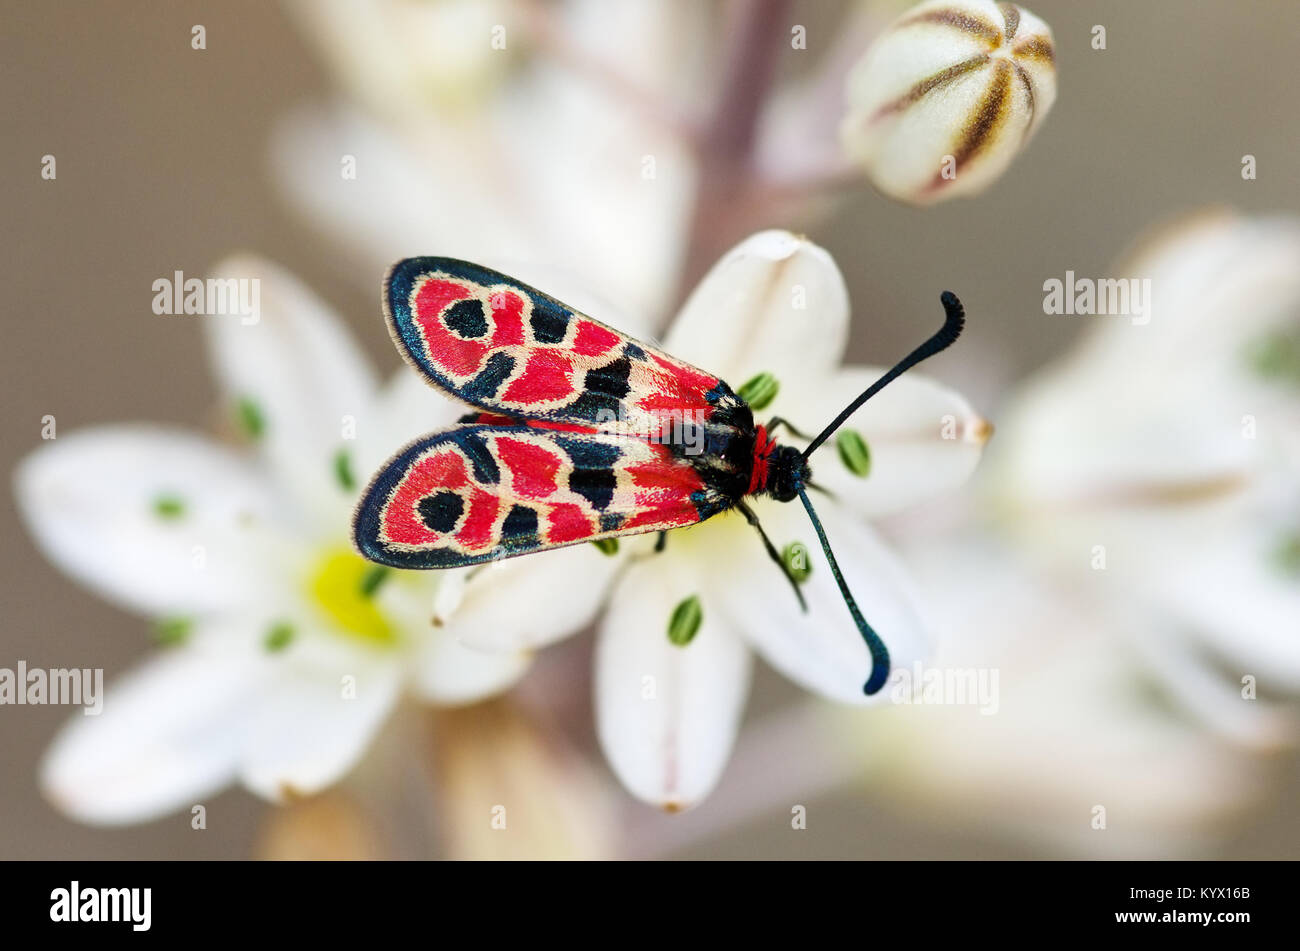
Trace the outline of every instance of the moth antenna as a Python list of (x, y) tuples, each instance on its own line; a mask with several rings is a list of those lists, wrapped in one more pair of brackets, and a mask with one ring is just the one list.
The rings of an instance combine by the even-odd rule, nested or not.
[(848, 587), (829, 544), (826, 534), (801, 481), (796, 481), (796, 490), (811, 520), (842, 597), (871, 655), (872, 661), (872, 671), (863, 688), (866, 695), (874, 695), (884, 686), (889, 675), (891, 663), (889, 652), (885, 644), (863, 616)]
[(945, 310), (945, 322), (938, 331), (895, 365), (847, 407), (803, 450), (802, 455), (805, 460), (870, 398), (899, 376), (917, 364), (943, 351), (957, 340), (964, 328), (964, 309), (958, 298), (950, 290), (941, 293), (941, 301)]

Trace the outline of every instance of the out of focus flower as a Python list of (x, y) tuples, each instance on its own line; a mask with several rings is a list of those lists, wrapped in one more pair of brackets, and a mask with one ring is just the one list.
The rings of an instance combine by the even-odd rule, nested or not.
[[(628, 101), (628, 95), (567, 64), (537, 56), (520, 65), (510, 80), (483, 91), (474, 110), (451, 109), (407, 95), (401, 118), (361, 94), (368, 111), (346, 106), (305, 109), (287, 119), (278, 132), (272, 158), (277, 179), (292, 202), (348, 251), (353, 270), (368, 288), (393, 261), (416, 254), (448, 254), (517, 274), (524, 265), (581, 276), (591, 292), (629, 312), (657, 320), (672, 304), (695, 183), (695, 165), (678, 131)], [(618, 76), (654, 101), (689, 92), (691, 48), (706, 37), (701, 4), (583, 0), (544, 7), (566, 42), (605, 58), (610, 35), (618, 35)], [(465, 24), (446, 26), (442, 42), (488, 50), (489, 35)], [(313, 31), (335, 30), (339, 16), (351, 19), (351, 6), (327, 14), (310, 3), (301, 10)], [(346, 91), (355, 94), (377, 80), (339, 70)], [(508, 19), (511, 38), (528, 36), (525, 19)], [(366, 54), (360, 64), (385, 76), (388, 68)], [(344, 32), (366, 34), (370, 28), (357, 24)]]
[(842, 144), (851, 158), (863, 165), (875, 186), (890, 197), (921, 205), (956, 196), (978, 194), (1002, 175), (1045, 118), (1057, 95), (1053, 39), (1048, 24), (1016, 5), (985, 0), (931, 0), (904, 13), (878, 37), (848, 77), (848, 110), (841, 127)]
[(1295, 741), (1295, 718), (1280, 701), (1300, 683), (1300, 575), (1296, 555), (1300, 519), (1300, 221), (1214, 214), (1174, 227), (1114, 271), (1114, 280), (1150, 281), (1143, 312), (1096, 318), (1076, 350), (1018, 390), (999, 417), (1001, 437), (978, 483), (982, 516), (961, 537), (912, 547), (909, 562), (924, 585), (943, 644), (933, 672), (996, 673), (995, 704), (911, 704), (865, 719), (833, 711), (869, 765), (870, 782), (912, 808), (1014, 831), (1035, 841), (1108, 856), (1199, 854), (1212, 847), (1265, 793), (1266, 762), (1254, 754), (1284, 749)]
[(572, 746), (548, 710), (529, 709), (503, 697), (470, 706), (438, 710), (431, 715), (403, 716), (346, 784), (307, 798), (294, 800), (268, 814), (255, 852), (259, 857), (274, 859), (368, 859), (424, 856), (431, 845), (436, 856), (461, 860), (522, 860), (597, 859), (614, 857), (618, 838), (617, 806), (625, 800), (617, 786), (586, 755)]
[(286, 861), (340, 861), (345, 860), (372, 861), (384, 857), (378, 830), (365, 812), (354, 799), (339, 791), (327, 791), (318, 795), (289, 803), (269, 816), (255, 852), (257, 858)]
[[(1115, 278), (1149, 280), (1150, 311), (1139, 322), (1121, 317), (1095, 318), (1074, 354), (1026, 383), (1002, 416), (1005, 438), (988, 474), (1005, 526), (1076, 589), (1108, 601), (1123, 600), (1146, 611), (1145, 637), (1155, 670), (1167, 672), (1172, 687), (1205, 681), (1191, 672), (1217, 663), (1232, 675), (1226, 703), (1210, 704), (1195, 694), (1184, 698), (1215, 727), (1251, 736), (1244, 709), (1300, 687), (1300, 488), (1300, 221), (1290, 218), (1245, 218), (1220, 213), (1181, 225), (1116, 269)], [(1259, 701), (1240, 697), (1253, 680)]]
[(522, 711), (503, 700), (440, 715), (435, 726), (433, 765), (438, 778), (435, 811), (449, 857), (460, 859), (601, 859), (613, 856), (617, 837), (615, 797), (618, 789), (578, 751), (570, 747), (561, 731), (547, 727), (544, 713)]
[[(1213, 847), (1266, 796), (1266, 773), (1260, 761), (1226, 738), (1209, 734), (1197, 720), (1170, 702), (1166, 689), (1144, 669), (1137, 646), (1147, 634), (1145, 615), (1056, 584), (1052, 576), (1024, 563), (1025, 553), (978, 533), (909, 550), (908, 563), (926, 592), (942, 647), (924, 675), (969, 686), (928, 696), (900, 680), (884, 689), (899, 705), (869, 713), (827, 708), (843, 754), (860, 757), (869, 794), (894, 801), (900, 810), (970, 830), (1010, 834), (1053, 855), (1062, 847), (1076, 854), (1113, 858), (1195, 856)], [(990, 688), (986, 697), (977, 695), (976, 683)], [(1275, 729), (1260, 716), (1256, 728)]]
[(293, 0), (287, 4), (350, 91), (370, 108), (400, 121), (415, 111), (434, 107), (452, 111), (473, 109), (488, 97), (505, 76), (523, 36), (511, 36), (507, 29), (515, 4), (505, 0)]
[[(723, 771), (746, 703), (752, 650), (805, 688), (844, 703), (870, 702), (861, 691), (871, 664), (828, 568), (817, 554), (805, 557), (810, 573), (802, 587), (810, 608), (806, 615), (744, 517), (731, 513), (668, 535), (664, 552), (651, 556), (652, 538), (625, 539), (614, 558), (587, 546), (505, 560), (468, 580), (455, 613), (467, 645), (483, 649), (528, 650), (577, 630), (609, 604), (599, 625), (596, 664), (596, 712), (599, 737), (615, 772), (635, 796), (668, 809), (689, 808), (707, 795)], [(878, 368), (840, 366), (850, 321), (847, 294), (840, 272), (825, 251), (784, 231), (755, 234), (724, 257), (690, 297), (666, 337), (665, 349), (738, 385), (764, 374), (769, 398), (759, 409), (810, 429), (827, 422), (884, 371)], [(909, 582), (892, 554), (862, 519), (904, 507), (958, 485), (973, 471), (989, 429), (960, 395), (911, 373), (887, 388), (848, 421), (869, 456), (869, 471), (852, 455), (856, 473), (831, 449), (812, 459), (816, 479), (838, 497), (817, 502), (842, 567), (866, 616), (888, 644), (897, 664), (908, 665), (927, 650), (926, 629)], [(798, 542), (808, 552), (817, 550), (816, 536), (800, 507), (758, 498), (753, 506), (779, 550)], [(547, 604), (545, 626), (496, 623), (534, 610), (535, 603)], [(680, 637), (677, 620), (692, 615), (689, 634)]]
[(45, 792), (62, 810), (86, 822), (138, 822), (193, 803), (237, 780), (264, 798), (282, 801), (319, 791), (352, 768), (404, 689), (433, 703), (468, 703), (506, 688), (524, 672), (528, 660), (517, 652), (488, 656), (459, 646), (455, 621), (436, 629), (429, 619), (439, 578), (431, 573), (381, 572), (350, 550), (347, 527), (360, 476), (377, 465), (392, 446), (453, 418), (456, 409), (401, 375), (382, 393), (342, 327), (308, 292), (283, 273), (258, 260), (234, 259), (218, 270), (227, 277), (261, 280), (261, 316), (255, 324), (232, 317), (204, 317), (218, 379), (252, 452), (240, 452), (201, 436), (143, 424), (104, 427), (61, 438), (25, 458), (15, 475), (18, 506), (40, 548), (69, 574), (120, 606), (155, 618), (166, 649), (109, 688), (102, 716), (72, 718), (48, 750), (40, 775)]

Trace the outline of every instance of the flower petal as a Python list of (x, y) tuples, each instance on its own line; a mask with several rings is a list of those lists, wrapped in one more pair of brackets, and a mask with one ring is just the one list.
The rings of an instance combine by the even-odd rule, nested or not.
[[(1261, 761), (1191, 723), (1151, 690), (1149, 679), (1126, 646), (1142, 634), (1128, 626), (1133, 617), (1116, 618), (1103, 600), (1070, 587), (1056, 588), (1034, 565), (1022, 563), (1017, 552), (977, 535), (914, 549), (908, 557), (931, 593), (928, 606), (946, 637), (931, 670), (981, 676), (987, 696), (955, 695), (941, 689), (933, 698), (900, 696), (898, 707), (877, 711), (829, 711), (846, 725), (857, 722), (858, 753), (870, 767), (871, 788), (890, 792), (900, 804), (926, 817), (971, 827), (1005, 826), (1036, 845), (1060, 843), (1078, 854), (1121, 858), (1197, 854), (1228, 830), (1228, 820), (1258, 804), (1267, 787)], [(1101, 815), (1111, 820), (1104, 834), (1092, 824)]]
[(515, 684), (529, 668), (532, 656), (522, 651), (492, 653), (468, 648), (457, 641), (451, 629), (433, 629), (423, 640), (418, 650), (413, 673), (414, 689), (429, 702), (450, 706), (472, 703), (503, 692)]
[(202, 438), (175, 430), (141, 425), (117, 425), (63, 436), (27, 456), (15, 471), (17, 505), (40, 550), (73, 577), (118, 605), (152, 614), (206, 612), (252, 600), (265, 579), (249, 548), (259, 524), (272, 519), (274, 501), (251, 467), (230, 452)]
[(1093, 320), (1066, 365), (1145, 392), (1177, 384), (1184, 399), (1198, 395), (1219, 401), (1222, 387), (1241, 384), (1243, 377), (1253, 376), (1250, 347), (1263, 337), (1293, 323), (1300, 294), (1300, 220), (1293, 216), (1242, 216), (1215, 208), (1198, 212), (1159, 228), (1111, 271), (1115, 276), (1149, 281), (1147, 313), (1135, 320)]
[[(526, 258), (539, 243), (532, 240), (530, 217), (507, 226), (506, 206), (500, 192), (500, 180), (509, 177), (512, 167), (501, 170), (502, 155), (484, 129), (474, 125), (469, 132), (450, 121), (436, 124), (418, 143), (392, 135), (387, 128), (352, 109), (308, 109), (292, 114), (277, 131), (273, 149), (275, 176), (287, 195), (319, 227), (338, 237), (360, 264), (358, 270), (375, 275), (369, 286), (377, 286), (378, 276), (395, 261), (417, 253), (448, 253), (496, 268), (505, 259)], [(356, 158), (356, 179), (343, 179), (337, 157), (350, 155)]]
[(385, 462), (394, 456), (406, 445), (424, 434), (450, 426), (469, 411), (468, 407), (451, 399), (428, 385), (420, 375), (412, 369), (405, 367), (396, 371), (380, 390), (364, 429), (358, 431), (354, 449), (355, 474), (362, 485)]
[[(808, 603), (808, 613), (802, 612), (793, 592), (775, 564), (769, 559), (751, 530), (740, 518), (732, 518), (733, 543), (725, 545), (726, 557), (712, 557), (707, 563), (710, 590), (728, 616), (730, 626), (742, 633), (768, 663), (802, 686), (832, 700), (856, 704), (882, 702), (888, 689), (868, 698), (862, 690), (872, 670), (872, 659), (854, 624), (819, 546), (815, 532), (798, 503), (781, 504), (759, 501), (753, 507), (779, 551), (796, 540), (807, 548), (811, 572), (801, 588)], [(920, 607), (922, 601), (897, 557), (886, 548), (873, 531), (827, 499), (814, 502), (838, 562), (863, 615), (889, 649), (892, 669), (905, 668), (930, 654), (932, 638)]]
[[(681, 223), (687, 211), (689, 164), (679, 147), (659, 136), (620, 134), (621, 114), (604, 95), (584, 92), (555, 70), (537, 70), (528, 84), (473, 123), (435, 117), (400, 137), (352, 110), (304, 111), (293, 116), (278, 132), (275, 150), (276, 174), (285, 190), (316, 224), (338, 237), (376, 275), (400, 258), (421, 253), (446, 253), (506, 272), (605, 322), (625, 326), (606, 308), (587, 307), (573, 291), (575, 274), (584, 286), (646, 323), (659, 317), (673, 284)], [(321, 161), (321, 156), (356, 156), (357, 178), (344, 181), (336, 161)], [(570, 228), (568, 215), (575, 202), (582, 204), (587, 221), (583, 228)], [(516, 144), (531, 137), (548, 141), (552, 148), (520, 153)], [(635, 179), (648, 157), (658, 169), (653, 179)], [(572, 137), (558, 131), (571, 125), (581, 127)]]
[(666, 350), (724, 378), (737, 388), (756, 373), (771, 372), (783, 386), (814, 379), (838, 366), (847, 340), (849, 313), (848, 295), (841, 273), (829, 254), (819, 246), (785, 231), (769, 230), (753, 235), (725, 254), (695, 289), (666, 336)]
[(282, 485), (289, 488), (301, 511), (310, 514), (336, 509), (346, 487), (340, 484), (334, 464), (336, 453), (345, 448), (350, 431), (366, 427), (365, 415), (378, 383), (349, 333), (317, 297), (286, 272), (259, 258), (240, 256), (223, 261), (214, 271), (217, 276), (260, 281), (260, 316), (254, 324), (235, 318), (211, 318), (205, 322), (214, 370), (232, 407), (251, 407), (265, 431), (256, 436)]
[(593, 621), (621, 560), (605, 555), (590, 545), (578, 545), (490, 564), (466, 584), (463, 598), (447, 624), (462, 644), (480, 651), (514, 651), (543, 646), (583, 629)]
[[(1262, 695), (1275, 697), (1300, 690), (1300, 640), (1296, 637), (1300, 608), (1300, 577), (1280, 564), (1276, 552), (1279, 536), (1264, 526), (1216, 523), (1205, 516), (1156, 546), (1121, 579), (1139, 597), (1155, 598), (1167, 617), (1193, 633), (1220, 657), (1229, 659), (1237, 678), (1251, 674), (1258, 681)], [(1207, 538), (1215, 539), (1213, 544), (1197, 544)], [(1164, 565), (1177, 570), (1159, 570)]]
[[(889, 514), (960, 487), (975, 469), (992, 428), (958, 393), (926, 377), (912, 373), (895, 380), (858, 410), (838, 432), (853, 429), (864, 437), (870, 452), (870, 470), (865, 478), (850, 472), (835, 450), (834, 439), (812, 459), (815, 482), (830, 490), (849, 510), (868, 517)], [(822, 386), (791, 394), (791, 400), (781, 402), (780, 413), (802, 428), (827, 422), (886, 372), (878, 367), (849, 367), (834, 375)]]
[[(614, 771), (633, 796), (671, 811), (689, 808), (704, 798), (717, 783), (732, 749), (748, 692), (751, 664), (749, 649), (728, 628), (712, 604), (701, 577), (671, 555), (632, 565), (615, 591), (598, 636), (595, 663), (595, 701), (599, 740)], [(705, 601), (700, 629), (686, 646), (676, 646), (668, 640), (668, 621), (679, 601), (696, 593)]]
[(262, 659), (265, 686), (254, 703), (239, 771), (242, 781), (254, 792), (273, 801), (287, 801), (318, 792), (342, 777), (360, 758), (397, 700), (402, 675), (394, 655), (369, 657), (354, 653), (354, 664), (317, 666), (291, 649)]
[(242, 727), (249, 696), (259, 683), (251, 656), (229, 648), (229, 631), (215, 629), (195, 634), (187, 644), (169, 649), (109, 686), (99, 716), (74, 715), (63, 727), (44, 756), (39, 771), (43, 792), (61, 811), (84, 823), (117, 824), (147, 821), (201, 801), (220, 790), (234, 779), (244, 735)]
[(510, 22), (509, 5), (498, 0), (453, 0), (431, 4), (415, 4), (385, 0), (294, 0), (287, 7), (328, 60), (332, 76), (371, 109), (391, 115), (396, 122), (433, 105), (473, 109), (507, 72), (516, 44), (513, 34), (509, 49), (500, 49), (489, 41), (495, 25)]

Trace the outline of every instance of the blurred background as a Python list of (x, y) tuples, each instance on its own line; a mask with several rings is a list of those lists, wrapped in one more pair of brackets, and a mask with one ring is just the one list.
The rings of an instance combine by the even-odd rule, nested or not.
[[(560, 35), (541, 43), (520, 25), (505, 66), (470, 64), (452, 77), (378, 75), (381, 44), (334, 3), (5, 3), (0, 48), (3, 83), (6, 340), (0, 351), (5, 392), (3, 471), (40, 445), (41, 417), (55, 414), (61, 434), (110, 422), (144, 420), (211, 430), (216, 397), (197, 320), (153, 315), (151, 282), (178, 269), (197, 276), (233, 251), (251, 250), (287, 268), (336, 310), (373, 363), (387, 373), (400, 363), (379, 318), (378, 286), (387, 245), (337, 226), (353, 213), (315, 183), (338, 180), (338, 150), (321, 152), (321, 171), (309, 167), (311, 122), (341, 107), (402, 134), (422, 107), (448, 116), (442, 141), (420, 153), (430, 194), (444, 188), (454, 206), (460, 164), (438, 165), (492, 101), (479, 87), (527, 81), (530, 58), (562, 56), (570, 41), (589, 44), (570, 12), (550, 18)], [(1065, 273), (1116, 277), (1115, 262), (1146, 234), (1213, 204), (1256, 215), (1300, 212), (1300, 128), (1290, 104), (1300, 83), (1300, 6), (1290, 2), (1212, 3), (1035, 0), (1029, 7), (1054, 30), (1060, 98), (1031, 145), (985, 194), (921, 209), (894, 203), (861, 181), (818, 197), (808, 208), (776, 210), (761, 225), (800, 229), (831, 252), (845, 274), (854, 308), (849, 359), (881, 363), (913, 345), (941, 287), (960, 291), (970, 316), (969, 339), (925, 370), (961, 392), (1000, 429), (988, 452), (1007, 434), (999, 413), (1025, 378), (1069, 352), (1087, 321), (1043, 313), (1043, 281)], [(972, 807), (909, 791), (908, 782), (844, 776), (809, 787), (809, 828), (791, 835), (789, 801), (735, 803), (738, 790), (784, 768), (791, 743), (777, 744), (767, 764), (745, 741), (715, 797), (685, 817), (643, 816), (595, 753), (590, 724), (571, 727), (567, 740), (587, 753), (621, 826), (640, 839), (626, 852), (700, 858), (995, 858), (1179, 854), (1287, 858), (1300, 850), (1300, 773), (1288, 739), (1234, 744), (1221, 775), (1199, 770), (1186, 781), (1249, 785), (1251, 790), (1162, 826), (1150, 838), (1113, 847), (1079, 846), (981, 805), (1002, 800), (1032, 814), (1037, 780), (1075, 760), (1065, 732), (1050, 758), (1027, 746), (1020, 763), (1004, 749), (976, 790), (965, 789), (969, 763), (947, 778), (941, 743), (930, 753), (929, 782)], [(324, 804), (287, 830), (266, 803), (237, 787), (208, 800), (208, 831), (191, 831), (188, 812), (122, 828), (95, 828), (66, 819), (38, 792), (37, 763), (68, 714), (66, 707), (0, 707), (0, 856), (7, 858), (229, 858), (263, 854), (316, 854), (296, 838), (353, 836), (349, 805)], [(155, 650), (145, 622), (104, 602), (66, 577), (34, 549), (9, 492), (4, 494), (0, 665), (103, 667), (109, 683)], [(727, 12), (698, 3), (665, 33), (666, 94), (684, 108), (699, 104), (725, 58), (708, 53), (728, 43)], [(778, 89), (799, 89), (855, 17), (884, 24), (907, 5), (828, 2), (795, 2), (788, 22), (807, 25), (808, 50), (784, 49), (775, 61)], [(408, 857), (455, 854), (432, 829), (419, 789), (401, 779), (400, 811), (362, 823), (360, 853)], [(797, 706), (801, 724), (822, 720), (802, 709), (803, 692), (759, 664), (746, 722), (754, 726)], [(388, 762), (419, 754), (418, 713), (406, 709), (381, 743)], [(539, 683), (582, 665), (590, 633), (542, 658)], [(640, 289), (629, 305), (660, 325), (681, 293)], [(593, 47), (602, 63), (616, 62), (638, 38), (607, 31)], [(582, 232), (587, 208), (580, 193), (558, 206), (559, 228)], [(510, 4), (488, 4), (487, 23), (523, 23)], [(530, 134), (512, 142), (521, 152), (543, 154), (553, 144)], [(396, 172), (366, 188), (401, 190), (409, 181)], [(41, 158), (57, 156), (57, 180), (41, 180)], [(413, 3), (357, 5), (356, 18)], [(1257, 179), (1240, 175), (1245, 153), (1257, 157)], [(1295, 615), (1279, 637), (1300, 641), (1300, 615)], [(190, 48), (195, 23), (206, 29), (206, 50)], [(421, 55), (410, 35), (392, 58)], [(356, 147), (361, 172), (384, 165)], [(1106, 50), (1091, 46), (1097, 23), (1106, 26)], [(411, 247), (400, 253), (461, 253), (455, 248)], [(1068, 684), (1080, 668), (1063, 661), (1057, 674)], [(1141, 776), (1140, 754), (1116, 767)], [(594, 83), (601, 74), (588, 63), (574, 67)], [(392, 91), (403, 83), (416, 84), (409, 102)], [(1126, 745), (1124, 722), (1116, 721), (1113, 743)], [(907, 744), (907, 730), (892, 729), (890, 742)], [(980, 505), (973, 485), (958, 504)], [(869, 719), (853, 726), (872, 744)], [(407, 220), (388, 239), (412, 234)]]

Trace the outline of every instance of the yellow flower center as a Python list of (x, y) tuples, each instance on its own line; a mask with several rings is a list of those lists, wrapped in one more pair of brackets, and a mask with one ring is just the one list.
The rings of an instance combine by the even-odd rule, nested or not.
[(330, 618), (341, 633), (371, 645), (382, 646), (395, 645), (398, 640), (396, 628), (382, 611), (376, 597), (383, 569), (369, 562), (347, 549), (339, 548), (327, 551), (315, 566), (310, 578), (310, 595), (314, 603)]

